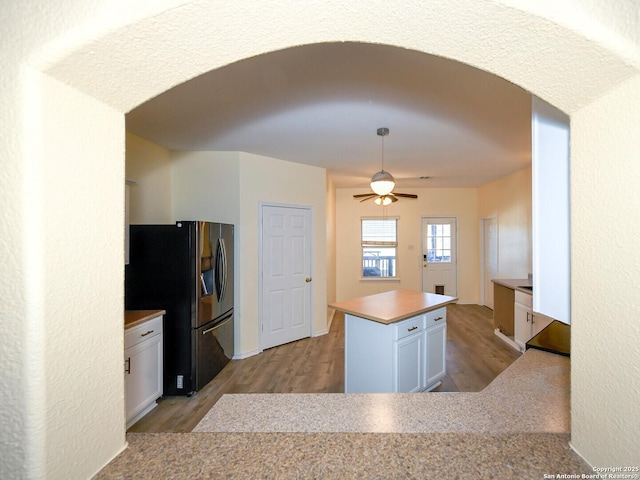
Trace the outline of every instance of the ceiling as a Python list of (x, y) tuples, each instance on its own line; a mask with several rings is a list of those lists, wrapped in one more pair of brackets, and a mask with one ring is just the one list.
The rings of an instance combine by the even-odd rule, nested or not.
[[(126, 116), (127, 131), (171, 150), (210, 151), (242, 151), (326, 168), (338, 187), (367, 187), (371, 176), (381, 168), (384, 153), (384, 169), (393, 174), (399, 187), (474, 187), (525, 168), (531, 164), (531, 97), (529, 93), (499, 77), (451, 60), (390, 46), (356, 43), (328, 43), (302, 46), (274, 52), (243, 60), (209, 72), (180, 85), (142, 104)], [(389, 127), (390, 133), (384, 140), (375, 133), (379, 127)]]

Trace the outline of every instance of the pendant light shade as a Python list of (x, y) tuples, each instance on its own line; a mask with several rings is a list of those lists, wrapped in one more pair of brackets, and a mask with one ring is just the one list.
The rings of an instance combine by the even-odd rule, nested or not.
[(391, 193), (395, 186), (395, 182), (393, 176), (389, 173), (383, 170), (382, 170), (373, 175), (370, 185), (371, 189), (378, 195), (383, 196)]

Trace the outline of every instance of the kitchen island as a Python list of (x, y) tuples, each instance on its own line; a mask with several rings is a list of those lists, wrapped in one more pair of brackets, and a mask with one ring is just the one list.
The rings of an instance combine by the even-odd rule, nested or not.
[(407, 290), (396, 290), (334, 303), (330, 307), (345, 313), (345, 393), (380, 393), (428, 391), (438, 386), (445, 375), (446, 337), (446, 305), (458, 300), (454, 297)]

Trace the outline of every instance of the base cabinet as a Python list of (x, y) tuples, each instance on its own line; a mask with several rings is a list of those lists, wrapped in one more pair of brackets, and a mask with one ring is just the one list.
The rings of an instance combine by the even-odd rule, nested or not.
[(426, 380), (426, 385), (436, 385), (446, 374), (446, 324), (442, 323), (426, 330), (426, 370), (427, 379)]
[(425, 340), (423, 330), (393, 343), (394, 349), (393, 357), (396, 363), (394, 367), (394, 392), (417, 392), (425, 389)]
[(418, 392), (435, 388), (446, 373), (445, 363), (446, 347), (446, 308), (444, 307), (393, 324), (387, 325), (352, 315), (345, 315), (345, 393), (379, 393)]
[(514, 317), (514, 323), (515, 331), (514, 340), (519, 346), (521, 351), (524, 352), (526, 348), (526, 343), (548, 325), (552, 319), (543, 315), (534, 313), (532, 309), (532, 296), (518, 291), (515, 292)]
[(156, 406), (156, 400), (163, 395), (163, 350), (162, 315), (125, 331), (125, 399), (126, 423), (127, 429)]

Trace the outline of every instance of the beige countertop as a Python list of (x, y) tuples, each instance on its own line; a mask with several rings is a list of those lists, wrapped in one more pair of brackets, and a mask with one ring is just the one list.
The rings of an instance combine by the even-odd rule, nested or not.
[(126, 310), (124, 317), (124, 324), (125, 330), (133, 327), (148, 320), (158, 317), (158, 316), (166, 314), (166, 310)]
[(433, 310), (457, 301), (456, 297), (421, 292), (409, 290), (395, 290), (333, 303), (328, 306), (339, 311), (384, 324), (391, 324), (410, 317)]
[(533, 294), (533, 291), (522, 287), (533, 287), (532, 281), (529, 279), (493, 279), (492, 282), (499, 285), (531, 295)]

